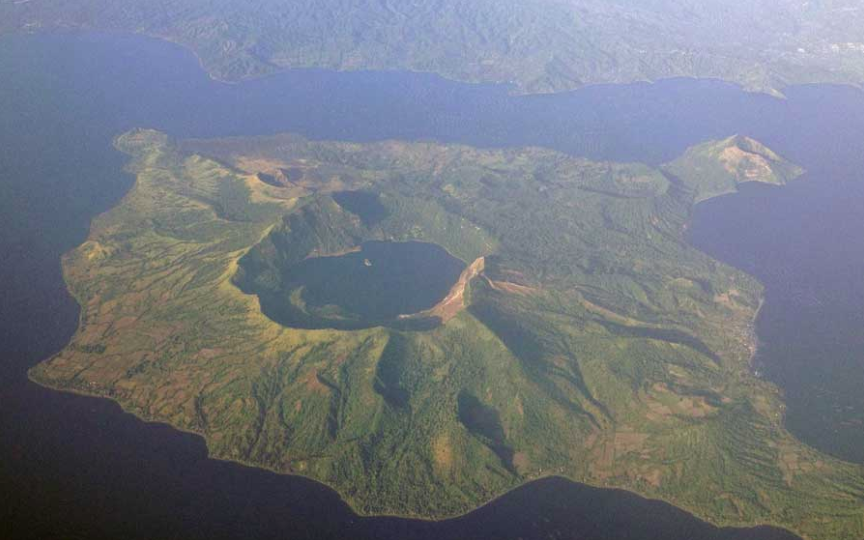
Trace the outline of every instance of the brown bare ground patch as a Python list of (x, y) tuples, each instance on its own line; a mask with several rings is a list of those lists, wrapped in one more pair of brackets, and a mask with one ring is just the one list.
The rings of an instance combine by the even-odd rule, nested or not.
[(303, 381), (307, 389), (313, 392), (324, 394), (328, 393), (329, 389), (320, 380), (317, 368), (312, 368), (303, 379)]
[(798, 454), (791, 452), (785, 452), (780, 454), (779, 463), (785, 483), (791, 486), (796, 474), (802, 471), (802, 468), (800, 463)]
[(104, 258), (111, 255), (113, 253), (113, 249), (105, 247), (97, 241), (91, 241), (84, 242), (79, 249), (86, 257), (88, 261), (93, 261)]
[(744, 179), (749, 180), (756, 180), (766, 178), (771, 178), (772, 174), (771, 166), (765, 158), (757, 154), (747, 152), (736, 146), (729, 146), (722, 151), (720, 155), (720, 159), (727, 171), (737, 175), (739, 171), (743, 171)]
[(744, 514), (741, 507), (741, 502), (737, 498), (732, 495), (728, 493), (723, 493), (718, 496), (718, 498), (729, 501), (733, 505), (739, 517), (743, 516)]
[(580, 303), (586, 310), (602, 317), (608, 320), (627, 326), (632, 326), (655, 327), (655, 325), (627, 316), (619, 314), (609, 309), (594, 303), (584, 297), (581, 293), (577, 291), (577, 297)]
[(657, 420), (668, 417), (673, 415), (672, 409), (658, 402), (653, 402), (653, 401), (648, 404), (648, 406), (650, 413), (645, 416), (652, 420)]
[(531, 287), (508, 281), (494, 281), (487, 278), (487, 281), (492, 288), (497, 291), (525, 296), (537, 292), (536, 288)]
[(679, 479), (683, 478), (684, 472), (684, 463), (679, 461), (680, 462), (675, 463), (673, 468), (675, 476)]
[(443, 433), (434, 438), (432, 446), (433, 456), (437, 468), (442, 471), (450, 471), (453, 464), (453, 453), (449, 435), (445, 433)]
[(615, 433), (614, 445), (615, 453), (616, 455), (629, 453), (630, 452), (637, 452), (643, 449), (644, 444), (648, 437), (648, 435), (644, 433), (624, 431), (619, 431)]
[(606, 439), (592, 449), (592, 459), (590, 460), (589, 471), (600, 481), (604, 481), (612, 476), (612, 472), (615, 454), (614, 438), (612, 442)]
[(714, 297), (714, 302), (724, 306), (730, 309), (741, 309), (741, 306), (735, 300), (740, 297), (740, 291), (734, 288), (730, 288), (727, 292), (723, 293), (716, 294)]
[(651, 388), (651, 393), (647, 396), (646, 403), (651, 415), (650, 419), (656, 421), (657, 417), (684, 416), (694, 418), (703, 418), (718, 411), (716, 407), (709, 404), (705, 398), (700, 396), (681, 396), (675, 393), (664, 383), (655, 383)]
[(651, 469), (647, 472), (642, 474), (641, 477), (650, 484), (654, 487), (660, 487), (662, 477), (662, 473), (660, 469)]
[(464, 294), (468, 284), (472, 279), (482, 273), (485, 267), (485, 257), (480, 257), (465, 269), (446, 297), (440, 302), (431, 308), (415, 314), (407, 315), (399, 315), (401, 319), (433, 317), (437, 317), (441, 319), (442, 323), (446, 323), (460, 312), (465, 306)]
[(118, 303), (118, 299), (112, 299), (103, 302), (98, 308), (97, 316), (103, 316), (110, 315), (116, 308)]
[(138, 318), (134, 316), (125, 316), (115, 321), (113, 325), (113, 330), (119, 330), (133, 326), (137, 322)]
[(502, 276), (508, 276), (507, 281), (515, 281), (517, 282), (525, 280), (525, 275), (523, 272), (512, 269), (507, 268), (503, 268), (498, 271)]
[(714, 298), (714, 302), (723, 305), (727, 307), (732, 307), (732, 301), (728, 293), (723, 293), (721, 294), (715, 294)]
[(225, 351), (219, 348), (205, 348), (200, 350), (197, 354), (197, 358), (210, 359), (216, 357), (220, 355)]
[(110, 329), (110, 324), (101, 322), (97, 323), (93, 323), (87, 327), (85, 331), (80, 334), (76, 340), (79, 344), (86, 345), (92, 345), (102, 341)]
[(702, 418), (712, 413), (717, 409), (710, 405), (702, 398), (690, 398), (685, 398), (681, 403), (682, 412), (687, 415), (696, 418)]
[(525, 452), (516, 452), (513, 456), (512, 461), (513, 465), (520, 474), (524, 474), (528, 472), (530, 468), (531, 464), (530, 460), (528, 456)]
[(151, 338), (155, 342), (154, 346), (159, 347), (165, 343), (171, 336), (181, 333), (184, 329), (184, 323), (175, 323), (170, 325), (152, 326), (145, 332), (141, 332), (141, 334)]
[(287, 162), (277, 159), (261, 157), (240, 156), (234, 158), (233, 166), (242, 171), (251, 174), (256, 174), (260, 172), (267, 174), (272, 174), (285, 168), (291, 167)]

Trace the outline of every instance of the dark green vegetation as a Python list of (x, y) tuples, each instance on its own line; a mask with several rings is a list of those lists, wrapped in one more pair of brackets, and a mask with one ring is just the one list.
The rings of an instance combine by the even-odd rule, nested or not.
[(237, 79), (294, 67), (321, 67), (339, 69), (405, 69), (435, 72), (457, 80), (514, 82), (524, 92), (560, 91), (594, 83), (628, 82), (681, 76), (715, 78), (737, 82), (750, 89), (774, 92), (792, 83), (845, 82), (860, 84), (864, 79), (864, 12), (858, 0), (738, 0), (712, 1), (688, 0), (420, 0), (261, 0), (253, 2), (226, 0), (180, 0), (172, 2), (141, 0), (33, 0), (3, 0), (0, 4), (0, 32), (45, 28), (77, 28), (134, 31), (163, 37), (193, 48), (211, 74), (224, 79)]
[[(531, 479), (554, 474), (593, 484), (619, 487), (669, 501), (720, 525), (776, 524), (813, 539), (859, 539), (864, 533), (864, 471), (803, 446), (782, 427), (783, 405), (776, 387), (751, 375), (752, 325), (762, 289), (752, 278), (689, 247), (683, 237), (694, 202), (746, 179), (775, 183), (795, 176), (797, 169), (749, 139), (735, 138), (699, 147), (666, 168), (591, 162), (540, 149), (488, 150), (420, 143), (351, 144), (309, 141), (294, 136), (173, 143), (157, 132), (137, 131), (118, 138), (117, 147), (132, 155), (137, 184), (117, 207), (94, 221), (88, 241), (64, 258), (65, 279), (82, 308), (81, 325), (67, 349), (30, 371), (32, 378), (46, 385), (114, 398), (130, 413), (201, 433), (214, 456), (315, 478), (335, 487), (358, 511), (438, 518), (465, 512)], [(440, 319), (437, 325), (420, 331), (379, 326), (354, 330), (291, 328), (264, 315), (257, 297), (240, 291), (249, 262), (302, 261), (349, 250), (366, 240), (435, 243), (468, 266), (443, 302), (424, 315)], [(707, 156), (733, 156), (734, 168), (722, 161), (702, 183)], [(258, 179), (284, 170), (295, 171), (278, 187)], [(373, 193), (345, 203), (345, 192)]]

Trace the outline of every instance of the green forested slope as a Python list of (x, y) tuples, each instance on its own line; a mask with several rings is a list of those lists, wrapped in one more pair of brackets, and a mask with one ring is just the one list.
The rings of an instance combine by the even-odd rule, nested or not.
[[(53, 387), (110, 397), (134, 414), (202, 434), (214, 456), (314, 478), (333, 486), (361, 513), (388, 513), (437, 518), (463, 513), (531, 479), (554, 474), (597, 485), (618, 487), (664, 499), (717, 524), (775, 524), (814, 539), (860, 539), (864, 531), (864, 471), (803, 446), (783, 429), (781, 396), (774, 386), (751, 375), (748, 363), (753, 351), (752, 322), (762, 294), (758, 282), (688, 246), (682, 238), (692, 206), (704, 188), (692, 167), (680, 166), (672, 176), (646, 166), (590, 162), (539, 149), (491, 150), (417, 143), (352, 144), (308, 141), (294, 136), (173, 143), (157, 132), (135, 131), (118, 138), (117, 146), (132, 155), (137, 184), (116, 208), (94, 220), (89, 240), (64, 258), (65, 278), (82, 308), (81, 326), (65, 350), (31, 370), (32, 379)], [(460, 301), (434, 325), (415, 330), (381, 326), (352, 330), (290, 328), (264, 316), (257, 297), (237, 288), (251, 257), (265, 266), (350, 249), (355, 242), (378, 238), (434, 242), (472, 266)], [(334, 193), (358, 189), (378, 195), (385, 211), (372, 226), (336, 201)], [(758, 143), (732, 139), (713, 146), (766, 153)], [(771, 168), (775, 176), (794, 167), (778, 158)], [(258, 180), (282, 175), (286, 180), (280, 188)]]
[(674, 77), (718, 78), (743, 84), (748, 89), (773, 92), (789, 84), (821, 82), (864, 83), (864, 9), (857, 0), (725, 0), (411, 0), (255, 0), (179, 0), (167, 3), (144, 0), (36, 0), (30, 1), (0, 0), (0, 31), (31, 30), (42, 28), (91, 28), (140, 32), (176, 41), (194, 49), (212, 75), (224, 79), (238, 79), (292, 67), (321, 67), (339, 69), (405, 69), (435, 72), (457, 80), (514, 82), (523, 92), (546, 92), (572, 89), (586, 84), (629, 82)]

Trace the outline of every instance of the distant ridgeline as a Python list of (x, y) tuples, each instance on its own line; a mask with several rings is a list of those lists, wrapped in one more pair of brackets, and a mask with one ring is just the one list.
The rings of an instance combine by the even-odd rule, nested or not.
[(234, 80), (289, 68), (312, 67), (339, 69), (395, 69), (433, 72), (462, 81), (511, 82), (522, 92), (554, 92), (596, 83), (620, 83), (676, 77), (716, 78), (738, 83), (748, 89), (776, 93), (792, 83), (864, 83), (864, 11), (859, 0), (757, 0), (741, 1), (657, 0), (411, 0), (265, 0), (247, 1), (175, 0), (167, 3), (148, 0), (45, 0), (23, 1), (0, 1), (0, 32), (71, 28), (137, 32), (178, 42), (193, 49), (209, 72), (217, 78)]
[[(860, 467), (833, 459), (801, 444), (783, 428), (783, 404), (777, 387), (750, 374), (749, 362), (754, 351), (753, 321), (762, 290), (754, 279), (690, 247), (683, 238), (694, 202), (733, 190), (744, 180), (782, 184), (802, 172), (754, 140), (738, 137), (699, 145), (660, 170), (639, 164), (596, 163), (541, 149), (486, 150), (428, 143), (385, 142), (368, 144), (313, 142), (294, 136), (174, 142), (156, 131), (134, 131), (117, 138), (116, 147), (131, 155), (136, 185), (117, 207), (95, 219), (88, 240), (62, 260), (68, 286), (82, 307), (80, 327), (65, 350), (34, 368), (30, 377), (44, 385), (112, 398), (133, 414), (202, 434), (213, 456), (314, 478), (335, 487), (358, 512), (442, 518), (466, 512), (529, 480), (554, 474), (595, 485), (618, 487), (668, 501), (716, 524), (730, 525), (774, 524), (815, 540), (860, 539), (864, 533), (864, 473)], [(374, 270), (383, 282), (352, 297), (341, 282)], [(434, 291), (417, 302), (367, 310), (393, 289), (397, 300), (427, 286)], [(382, 247), (423, 251), (421, 268), (410, 267)]]

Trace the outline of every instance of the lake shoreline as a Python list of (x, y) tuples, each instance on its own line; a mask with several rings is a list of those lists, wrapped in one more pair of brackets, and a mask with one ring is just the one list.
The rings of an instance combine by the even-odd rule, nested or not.
[[(74, 390), (67, 389), (63, 389), (64, 392), (74, 394), (93, 397), (93, 394), (89, 394), (86, 392), (78, 392)], [(478, 508), (483, 508), (488, 506), (504, 497), (506, 495), (502, 495), (495, 498)], [(531, 480), (519, 486), (512, 488), (514, 489), (506, 493), (512, 493), (512, 491), (529, 484), (535, 482), (535, 479), (531, 479)], [(126, 414), (130, 414), (136, 418), (145, 422), (149, 422), (146, 419), (138, 417), (132, 413), (126, 412)], [(41, 387), (50, 387), (43, 384), (37, 381), (32, 381)], [(757, 318), (761, 311), (761, 303), (760, 305), (760, 309), (756, 311)], [(217, 457), (213, 457), (209, 459), (224, 461)], [(202, 437), (203, 440), (203, 435), (193, 432), (184, 432), (187, 433), (193, 433)], [(400, 138), (398, 134), (390, 138), (396, 139)], [(109, 397), (108, 399), (116, 404), (118, 402)], [(167, 425), (162, 422), (156, 422), (156, 424), (163, 425)], [(268, 470), (268, 469), (255, 466), (253, 467), (258, 468), (264, 470)], [(544, 476), (543, 478), (553, 477), (556, 475), (551, 475), (549, 476)], [(240, 463), (234, 460), (230, 460), (230, 462), (235, 463)], [(583, 485), (590, 486), (592, 485), (585, 483), (580, 483)], [(470, 515), (470, 514), (459, 514), (463, 516)], [(32, 380), (29, 375), (28, 373), (28, 380)], [(627, 491), (627, 493), (635, 493), (632, 491)], [(177, 45), (178, 47), (185, 48), (181, 45)], [(604, 488), (607, 489), (619, 489), (617, 488)], [(280, 475), (284, 475), (284, 473), (276, 473)], [(593, 487), (605, 487), (603, 486), (591, 486)], [(675, 506), (676, 510), (681, 507)], [(89, 34), (89, 32), (84, 31), (85, 34)], [(569, 479), (567, 480), (572, 482), (574, 481)], [(653, 500), (661, 500), (659, 499), (650, 499)], [(99, 397), (105, 397), (103, 396), (96, 396)], [(295, 475), (298, 476), (303, 476), (301, 475)], [(171, 429), (176, 429), (175, 427)], [(308, 478), (307, 476), (303, 478)], [(326, 485), (325, 483), (321, 485)], [(328, 489), (333, 489), (328, 487)], [(335, 138), (331, 138), (331, 140)], [(321, 482), (315, 481), (319, 483)], [(183, 430), (177, 430), (182, 431)], [(416, 517), (413, 518), (416, 519)]]

